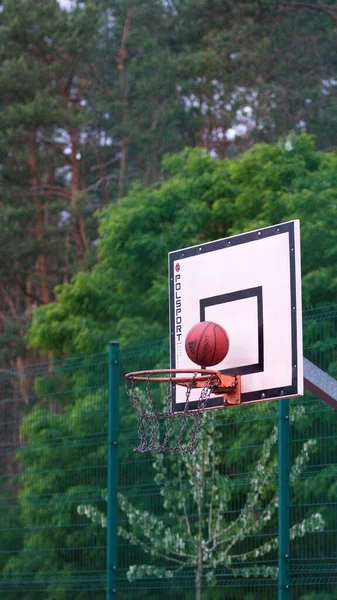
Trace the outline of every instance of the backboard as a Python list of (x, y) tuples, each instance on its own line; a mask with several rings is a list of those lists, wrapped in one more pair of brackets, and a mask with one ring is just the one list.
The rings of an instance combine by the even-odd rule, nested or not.
[[(185, 352), (185, 336), (192, 326), (201, 321), (213, 321), (224, 327), (229, 335), (230, 345), (228, 354), (220, 364), (213, 368), (229, 374), (241, 375), (241, 402), (246, 403), (303, 395), (303, 361), (300, 248), (300, 223), (296, 220), (175, 251), (169, 253), (170, 339), (172, 369), (193, 369), (194, 365)], [(184, 390), (175, 385), (172, 409), (176, 412), (183, 410), (185, 401)], [(223, 407), (223, 397), (213, 395), (208, 402), (208, 408)], [(197, 404), (191, 395), (190, 408), (196, 408)]]

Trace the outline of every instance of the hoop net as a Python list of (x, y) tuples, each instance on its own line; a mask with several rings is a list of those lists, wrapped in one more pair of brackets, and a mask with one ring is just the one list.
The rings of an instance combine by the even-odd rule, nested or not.
[[(208, 400), (218, 382), (217, 372), (208, 370), (182, 371), (168, 370), (144, 371), (126, 374), (125, 380), (127, 395), (137, 411), (139, 445), (134, 448), (134, 452), (154, 454), (176, 452), (180, 454), (186, 454), (193, 453), (196, 447), (201, 429), (204, 412), (207, 407)], [(173, 395), (176, 384), (185, 387), (185, 401), (184, 410), (177, 412), (173, 412)], [(196, 408), (190, 411), (190, 401), (191, 391), (197, 387), (199, 391)], [(160, 383), (160, 387), (156, 389), (152, 385)]]

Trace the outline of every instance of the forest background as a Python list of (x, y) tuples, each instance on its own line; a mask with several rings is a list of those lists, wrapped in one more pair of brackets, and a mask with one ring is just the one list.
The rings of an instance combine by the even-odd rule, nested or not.
[[(22, 365), (40, 357), (45, 345), (35, 343), (39, 350), (28, 348), (27, 333), (37, 308), (54, 301), (56, 285), (60, 294), (72, 295), (100, 261), (110, 238), (109, 253), (117, 268), (127, 244), (128, 268), (123, 264), (125, 278), (129, 277), (134, 255), (148, 266), (134, 268), (132, 284), (111, 273), (96, 287), (96, 293), (106, 285), (99, 304), (95, 298), (93, 310), (103, 315), (115, 301), (122, 314), (111, 311), (105, 325), (106, 339), (122, 329), (120, 316), (132, 315), (133, 340), (144, 338), (143, 325), (134, 331), (146, 299), (135, 303), (142, 277), (145, 294), (158, 274), (166, 268), (166, 251), (233, 232), (279, 221), (297, 210), (280, 209), (276, 200), (283, 187), (289, 187), (292, 175), (277, 182), (272, 162), (263, 165), (267, 149), (257, 151), (266, 181), (249, 180), (242, 154), (258, 142), (273, 143), (282, 137), (303, 132), (315, 135), (316, 149), (326, 151), (328, 160), (333, 160), (337, 131), (336, 103), (337, 89), (335, 49), (337, 13), (334, 1), (295, 2), (198, 0), (171, 0), (74, 2), (6, 0), (0, 14), (0, 96), (1, 100), (0, 181), (1, 188), (0, 335), (0, 363), (3, 368)], [(204, 160), (196, 161), (193, 179), (208, 171), (223, 180), (222, 189), (214, 189), (206, 200), (203, 190), (185, 191), (175, 215), (173, 198), (156, 221), (144, 210), (145, 198), (153, 195), (150, 204), (157, 202), (155, 192), (173, 175), (183, 178), (188, 154), (166, 160), (162, 171), (162, 158), (168, 153), (178, 153), (186, 147), (201, 149)], [(147, 320), (146, 337), (166, 334), (167, 304), (162, 293), (155, 317)], [(176, 225), (163, 247), (140, 253), (139, 243), (146, 244), (145, 235), (152, 238), (153, 245), (165, 221), (178, 222), (179, 213), (183, 223)], [(331, 300), (331, 294), (322, 290), (320, 297), (304, 297), (307, 304)], [(315, 223), (331, 219), (332, 203), (315, 217)], [(48, 350), (65, 351), (63, 343), (48, 343)], [(127, 231), (121, 232), (137, 208), (139, 212)], [(276, 192), (273, 199), (264, 191), (271, 184)], [(313, 221), (313, 216), (304, 208), (305, 222)], [(206, 210), (216, 203), (211, 220)], [(289, 152), (294, 174), (298, 165)], [(255, 185), (256, 193), (248, 193), (249, 184)], [(240, 195), (241, 182), (246, 188), (245, 196)], [(317, 268), (326, 266), (322, 256)], [(90, 300), (81, 299), (83, 310)], [(269, 201), (268, 215), (263, 206)], [(83, 340), (86, 351), (92, 347)], [(101, 350), (103, 340), (96, 338)]]
[[(337, 280), (336, 276), (337, 114), (336, 38), (337, 12), (335, 1), (209, 0), (104, 0), (58, 2), (54, 0), (6, 0), (0, 4), (0, 212), (1, 216), (0, 239), (0, 367), (4, 374), (14, 369), (22, 378), (32, 362), (61, 355), (104, 350), (109, 339), (119, 339), (123, 345), (167, 337), (167, 251), (294, 218), (302, 219), (303, 289), (305, 307), (335, 303)], [(13, 469), (12, 462), (4, 461), (2, 470)], [(35, 408), (28, 403), (23, 407), (27, 415)]]

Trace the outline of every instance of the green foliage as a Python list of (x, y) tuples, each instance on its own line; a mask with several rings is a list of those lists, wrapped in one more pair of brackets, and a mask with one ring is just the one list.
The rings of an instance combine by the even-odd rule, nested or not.
[[(0, 241), (5, 253), (0, 267), (1, 305), (0, 341), (5, 350), (0, 357), (2, 364), (11, 364), (17, 356), (26, 357), (26, 331), (33, 307), (51, 299), (54, 286), (70, 277), (78, 268), (78, 255), (76, 226), (83, 218), (92, 221), (92, 209), (80, 207), (74, 191), (67, 186), (74, 176), (74, 159), (69, 158), (70, 139), (79, 144), (80, 131), (88, 124), (88, 110), (81, 102), (88, 83), (87, 61), (97, 32), (98, 10), (91, 1), (71, 12), (62, 11), (57, 0), (49, 0), (32, 2), (28, 0), (6, 0), (1, 13), (0, 34), (0, 125), (1, 129), (0, 152), (0, 184), (2, 189), (0, 211), (2, 224)], [(93, 235), (89, 226), (88, 239)]]
[[(231, 412), (226, 419), (221, 413), (210, 413), (204, 419), (200, 442), (194, 455), (158, 455), (153, 461), (155, 489), (151, 491), (151, 503), (146, 490), (140, 488), (138, 493), (132, 484), (119, 497), (121, 511), (125, 517), (120, 519), (120, 535), (123, 542), (141, 548), (133, 562), (128, 564), (127, 578), (131, 584), (142, 581), (149, 586), (156, 578), (167, 580), (167, 587), (179, 577), (181, 581), (194, 579), (196, 598), (200, 598), (200, 590), (214, 589), (230, 583), (232, 578), (237, 581), (249, 579), (253, 585), (261, 578), (277, 578), (276, 554), (278, 543), (276, 532), (277, 504), (277, 458), (275, 452), (277, 441), (277, 427), (273, 425), (274, 409), (263, 406), (247, 409), (243, 419)], [(297, 444), (289, 476), (295, 501), (297, 489), (303, 488), (303, 475), (307, 466), (315, 461), (318, 445), (314, 438)], [(314, 508), (292, 519), (290, 538), (294, 549), (297, 541), (323, 530), (326, 524), (320, 511)], [(88, 503), (79, 505), (78, 511), (94, 523), (105, 523), (105, 512)], [(299, 403), (291, 412), (292, 427), (299, 422), (305, 427), (307, 408)], [(143, 509), (141, 495), (145, 495)]]
[[(105, 503), (100, 491), (105, 480), (106, 462), (105, 428), (106, 418), (106, 396), (99, 390), (89, 394), (75, 394), (76, 387), (90, 385), (90, 376), (75, 370), (71, 375), (73, 390), (68, 377), (68, 396), (64, 384), (59, 399), (56, 390), (44, 385), (45, 398), (54, 398), (53, 402), (41, 401), (41, 405), (36, 405), (24, 422), (21, 433), (27, 443), (18, 454), (18, 464), (22, 471), (19, 496), (20, 508), (19, 519), (19, 534), (25, 526), (22, 543), (25, 550), (22, 554), (16, 552), (6, 560), (2, 577), (10, 586), (22, 586), (22, 573), (30, 579), (31, 593), (24, 597), (34, 600), (34, 590), (41, 591), (42, 584), (44, 596), (52, 600), (65, 600), (73, 592), (79, 600), (90, 600), (92, 591), (90, 587), (85, 585), (85, 578), (93, 571), (99, 572), (105, 569), (105, 529), (91, 525), (87, 526), (85, 517), (81, 517), (77, 511), (78, 504), (82, 501), (94, 500), (97, 505)], [(73, 575), (77, 572), (80, 564), (83, 583), (83, 592)], [(67, 395), (67, 407), (62, 406)], [(49, 378), (43, 378), (47, 384)]]
[[(167, 334), (167, 251), (292, 218), (302, 220), (304, 298), (306, 306), (336, 301), (336, 155), (316, 151), (311, 137), (295, 136), (273, 145), (264, 142), (238, 158), (218, 161), (211, 157), (236, 156), (257, 140), (269, 142), (295, 131), (307, 130), (316, 134), (318, 148), (334, 147), (337, 127), (335, 105), (336, 95), (333, 5), (317, 3), (285, 3), (209, 0), (139, 0), (91, 1), (77, 2), (73, 11), (61, 10), (57, 0), (7, 0), (1, 4), (0, 42), (0, 125), (1, 245), (0, 286), (0, 362), (11, 363), (16, 356), (25, 354), (25, 336), (34, 310), (31, 346), (47, 351), (72, 353), (101, 350), (109, 339), (138, 344)], [(21, 434), (25, 442), (20, 464), (24, 471), (20, 493), (22, 515), (6, 509), (1, 542), (7, 543), (11, 534), (14, 548), (24, 547), (25, 552), (10, 552), (4, 574), (19, 583), (22, 572), (32, 573), (42, 589), (45, 575), (56, 570), (66, 576), (77, 566), (69, 548), (75, 548), (84, 570), (92, 568), (95, 558), (90, 549), (97, 534), (97, 524), (89, 524), (87, 533), (80, 527), (89, 521), (75, 510), (78, 502), (96, 500), (97, 511), (104, 506), (99, 474), (86, 481), (76, 472), (73, 480), (67, 469), (102, 466), (104, 462), (104, 444), (101, 439), (95, 448), (80, 443), (105, 422), (106, 401), (87, 390), (92, 384), (90, 372), (84, 382), (78, 377), (49, 377), (36, 381), (34, 403), (38, 403), (25, 421)], [(232, 470), (239, 462), (241, 437), (249, 447), (268, 434), (268, 426), (262, 423), (255, 431), (247, 423), (240, 428), (240, 439), (233, 440), (225, 462)], [(296, 499), (313, 497), (329, 526), (333, 529), (333, 514), (324, 505), (321, 487), (314, 476), (301, 486), (293, 484)], [(315, 340), (315, 351), (329, 368), (336, 357), (327, 357), (320, 340), (334, 339), (334, 331), (321, 331), (315, 322), (306, 335)], [(56, 290), (57, 301), (39, 309), (42, 282), (51, 288), (71, 277), (80, 267), (82, 272)], [(189, 150), (166, 157), (162, 178), (151, 189), (143, 184), (157, 180), (163, 153), (181, 150), (185, 145), (205, 147), (204, 151)], [(330, 464), (323, 469), (330, 502), (336, 497), (335, 471)], [(77, 248), (79, 221), (87, 227), (89, 253), (85, 258)], [(100, 216), (99, 263), (89, 270), (95, 258), (96, 210), (113, 202)], [(65, 598), (66, 590), (54, 580), (47, 593), (52, 600)], [(74, 135), (76, 156), (68, 155), (63, 133)], [(322, 460), (328, 455), (328, 442), (320, 441), (317, 449)], [(79, 598), (92, 598), (92, 590), (68, 591)], [(320, 421), (312, 414), (310, 422), (303, 417), (299, 431)], [(141, 487), (140, 468), (132, 481), (136, 494)], [(126, 429), (134, 429), (134, 417), (124, 414)], [(49, 271), (44, 275), (37, 265), (45, 257)], [(230, 141), (225, 132), (234, 125), (237, 139)], [(143, 182), (117, 203), (135, 180)], [(155, 361), (147, 344), (146, 366)], [(81, 189), (74, 190), (77, 167)], [(69, 535), (62, 538), (62, 524), (69, 527)], [(47, 524), (51, 527), (44, 536), (39, 526)], [(121, 455), (126, 460), (130, 448), (123, 447)], [(23, 541), (19, 527), (22, 522), (26, 528)], [(16, 486), (9, 498), (18, 495)], [(123, 476), (131, 478), (125, 466)]]
[[(6, 335), (2, 336), (2, 322), (13, 319), (13, 305), (19, 320), (23, 312), (30, 317), (32, 308), (53, 298), (53, 288), (96, 260), (95, 245), (97, 234), (96, 210), (121, 198), (136, 180), (145, 184), (159, 180), (161, 159), (165, 153), (181, 151), (186, 145), (202, 147), (217, 158), (237, 155), (257, 141), (273, 142), (281, 135), (304, 131), (316, 134), (318, 148), (333, 148), (337, 125), (334, 107), (336, 98), (334, 9), (310, 3), (247, 2), (242, 0), (184, 0), (165, 2), (161, 0), (74, 1), (65, 11), (56, 0), (6, 0), (2, 5), (0, 29), (0, 124), (1, 128), (0, 151), (1, 216), (5, 213), (0, 241), (5, 257), (0, 269), (0, 281), (12, 305), (0, 296), (0, 346), (6, 343)], [(221, 200), (232, 196), (233, 190), (218, 189), (211, 185), (210, 214), (199, 206), (200, 190), (196, 189), (196, 202), (189, 204), (189, 218), (180, 223), (180, 240), (194, 240), (190, 230), (203, 220), (208, 224), (201, 235), (224, 235), (236, 219), (245, 223), (245, 215), (234, 215), (232, 203)], [(284, 212), (284, 199), (276, 203), (274, 194), (259, 221), (279, 220)], [(23, 354), (22, 343), (26, 331), (23, 327), (14, 335), (9, 352), (0, 358), (9, 361)], [(245, 213), (266, 200), (256, 191), (246, 199)], [(120, 327), (128, 340), (136, 340), (137, 333), (127, 318)], [(161, 307), (163, 293), (158, 273), (158, 285), (152, 290)], [(159, 335), (158, 308), (155, 324), (146, 331), (148, 336)], [(329, 281), (329, 273), (321, 270), (321, 285)], [(290, 169), (282, 175), (291, 179), (295, 174)], [(142, 249), (149, 259), (151, 247)], [(77, 340), (78, 349), (86, 345), (82, 340)], [(295, 171), (301, 166), (294, 160)]]
[[(237, 600), (247, 596), (255, 600), (270, 597), (271, 585), (274, 589), (277, 564), (277, 514), (276, 403), (268, 403), (208, 413), (204, 419), (201, 442), (195, 454), (186, 457), (132, 455), (136, 442), (136, 416), (120, 385), (121, 417), (119, 431), (119, 491), (121, 495), (120, 534), (120, 586), (124, 599), (156, 597), (179, 598), (177, 588), (183, 583), (181, 599), (192, 595), (200, 540), (204, 549), (202, 565), (202, 597), (222, 599), (224, 593)], [(16, 473), (9, 480), (13, 489), (3, 486), (1, 507), (2, 523), (0, 535), (6, 551), (0, 553), (2, 573), (1, 586), (8, 591), (8, 600), (13, 596), (13, 590), (22, 590), (28, 600), (35, 600), (38, 593), (51, 600), (67, 600), (71, 597), (90, 600), (105, 577), (107, 418), (107, 355), (101, 354), (87, 357), (77, 357), (37, 366), (32, 373), (36, 378), (30, 401), (35, 404), (21, 426), (21, 439), (25, 442), (17, 454)], [(336, 411), (309, 397), (291, 402), (291, 554), (295, 565), (300, 563), (304, 587), (306, 576), (321, 582), (322, 570), (334, 565), (336, 485)], [(125, 349), (122, 354), (121, 372), (167, 364), (167, 342)], [(336, 319), (329, 318), (323, 329), (328, 332)], [(19, 489), (18, 504), (12, 503)], [(321, 590), (329, 588), (320, 582)]]
[(100, 213), (100, 237), (98, 251), (99, 261), (89, 274), (79, 273), (68, 285), (57, 288), (57, 302), (36, 310), (30, 337), (32, 346), (56, 351), (79, 352), (101, 348), (109, 339), (118, 338), (123, 343), (139, 343), (147, 339), (163, 336), (167, 331), (167, 253), (171, 250), (196, 244), (232, 234), (297, 218), (301, 219), (303, 285), (304, 305), (334, 302), (337, 290), (336, 264), (337, 252), (336, 236), (337, 162), (335, 154), (316, 151), (312, 137), (302, 135), (281, 140), (275, 145), (260, 144), (239, 157), (220, 161), (212, 159), (203, 151), (187, 149), (182, 153), (166, 157), (163, 166), (163, 178), (155, 185), (147, 188), (137, 183), (119, 205), (112, 205)]
[(306, 594), (300, 597), (300, 600), (333, 600), (333, 595), (328, 593), (324, 593), (316, 592), (312, 594)]

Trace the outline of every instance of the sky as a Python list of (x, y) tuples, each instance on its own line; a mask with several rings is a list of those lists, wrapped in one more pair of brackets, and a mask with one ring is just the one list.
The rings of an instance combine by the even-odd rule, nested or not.
[(59, 3), (61, 7), (66, 9), (70, 8), (73, 2), (73, 0), (58, 0)]

